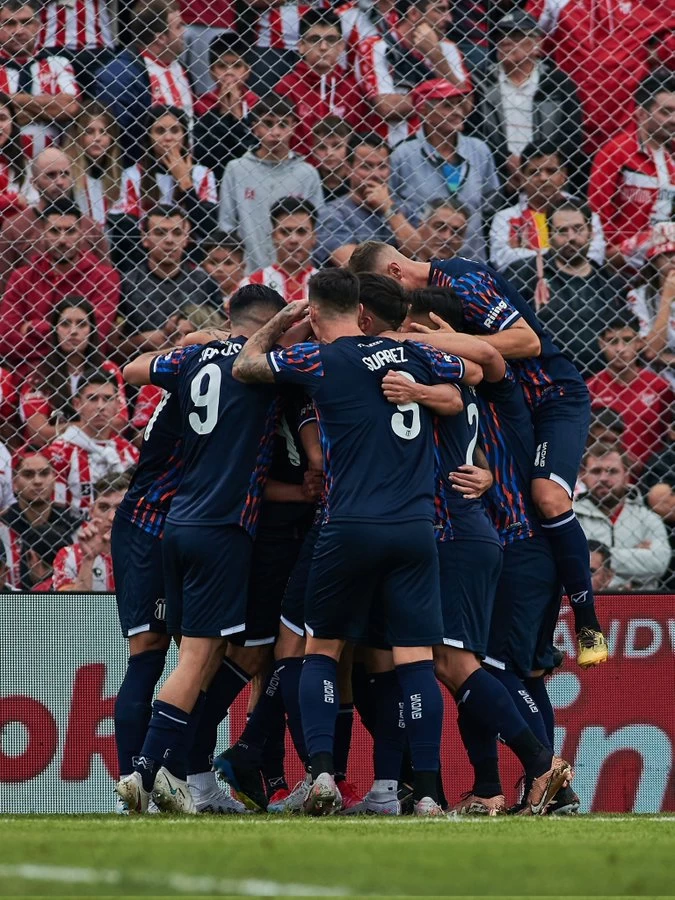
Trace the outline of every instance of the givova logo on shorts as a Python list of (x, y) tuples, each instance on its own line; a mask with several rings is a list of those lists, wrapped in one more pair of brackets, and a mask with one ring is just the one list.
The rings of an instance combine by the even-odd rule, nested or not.
[(534, 463), (534, 467), (544, 467), (546, 463), (546, 459), (547, 453), (548, 442), (542, 442), (537, 446), (536, 451)]

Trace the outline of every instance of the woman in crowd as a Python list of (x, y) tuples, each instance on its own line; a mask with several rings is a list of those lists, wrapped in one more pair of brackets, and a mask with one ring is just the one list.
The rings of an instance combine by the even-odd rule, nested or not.
[(25, 177), (25, 160), (19, 128), (16, 119), (14, 103), (8, 94), (0, 92), (0, 221), (18, 212), (28, 204), (22, 194)]
[(644, 339), (644, 356), (654, 369), (659, 369), (675, 388), (675, 223), (660, 223), (654, 226), (646, 253), (646, 262), (640, 274), (642, 283), (628, 293), (628, 301), (640, 323), (641, 334)]
[(106, 223), (106, 218), (118, 199), (121, 170), (119, 160), (118, 127), (113, 117), (102, 105), (94, 101), (87, 101), (68, 130), (66, 152), (71, 160), (75, 187), (75, 199), (83, 215), (87, 215), (103, 227)]
[(26, 441), (34, 447), (41, 447), (53, 440), (66, 424), (77, 418), (71, 402), (83, 371), (89, 368), (101, 368), (115, 375), (119, 388), (119, 405), (114, 421), (115, 430), (119, 432), (128, 424), (128, 411), (123, 379), (119, 367), (113, 362), (104, 358), (97, 330), (94, 308), (84, 297), (67, 296), (56, 306), (52, 318), (52, 348), (33, 378), (20, 393), (20, 410)]

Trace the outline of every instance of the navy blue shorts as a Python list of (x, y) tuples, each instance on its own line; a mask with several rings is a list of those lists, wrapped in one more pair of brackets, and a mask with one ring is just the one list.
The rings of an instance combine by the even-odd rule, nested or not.
[(535, 653), (543, 624), (553, 602), (560, 597), (560, 586), (555, 564), (548, 540), (542, 535), (527, 539), (515, 541), (504, 548), (502, 571), (498, 583), (485, 660), (486, 664), (502, 669), (513, 670), (522, 677), (527, 677), (534, 666)]
[(442, 642), (443, 635), (438, 568), (438, 557), (432, 523), (423, 521), (395, 524), (381, 524), (341, 521), (323, 525), (316, 543), (307, 586), (305, 620), (307, 633), (318, 638), (359, 642), (367, 632), (374, 601), (383, 604), (386, 642), (394, 646), (431, 646)]
[(117, 606), (122, 632), (126, 638), (143, 632), (166, 633), (165, 613), (166, 609), (162, 555), (162, 540), (144, 531), (121, 516), (115, 515), (111, 533), (111, 545)]
[(544, 402), (533, 411), (533, 420), (536, 446), (532, 477), (549, 479), (561, 485), (571, 498), (580, 467), (588, 436), (591, 416), (590, 398), (587, 390), (581, 388)]
[(167, 607), (167, 629), (170, 634), (179, 634), (190, 637), (229, 637), (245, 630), (248, 585), (253, 542), (250, 537), (242, 528), (232, 525), (192, 526), (167, 523), (163, 540), (163, 557)]
[(443, 644), (470, 651), (480, 656), (485, 656), (496, 590), (502, 563), (503, 552), (500, 543), (460, 539), (437, 542), (440, 572), (441, 602), (444, 627)]
[(315, 524), (306, 535), (287, 584), (281, 606), (280, 622), (300, 637), (305, 635), (305, 601), (309, 576), (314, 550), (321, 528), (320, 524)]
[(278, 634), (282, 600), (294, 566), (303, 543), (304, 530), (291, 525), (259, 529), (253, 544), (246, 616), (246, 631), (231, 635), (230, 642), (243, 646), (256, 646), (274, 643)]

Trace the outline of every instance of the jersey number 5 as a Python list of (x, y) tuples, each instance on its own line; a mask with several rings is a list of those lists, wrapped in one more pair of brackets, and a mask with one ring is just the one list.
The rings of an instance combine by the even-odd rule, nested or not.
[(221, 370), (216, 364), (209, 363), (194, 377), (190, 385), (190, 392), (192, 401), (196, 409), (205, 409), (205, 419), (197, 412), (190, 412), (188, 419), (189, 425), (198, 435), (205, 435), (211, 433), (217, 424), (221, 382)]
[[(397, 407), (398, 412), (393, 414), (391, 420), (391, 426), (393, 431), (397, 436), (406, 440), (413, 440), (420, 434), (421, 426), (420, 408), (418, 402), (410, 402), (403, 404), (398, 404)], [(400, 371), (397, 373), (414, 382), (415, 380), (411, 373), (404, 371)]]

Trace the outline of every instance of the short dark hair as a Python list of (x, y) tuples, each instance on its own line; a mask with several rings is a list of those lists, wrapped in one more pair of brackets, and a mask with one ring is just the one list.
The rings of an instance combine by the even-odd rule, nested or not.
[(607, 405), (602, 407), (592, 407), (592, 417), (589, 430), (596, 426), (600, 426), (605, 429), (615, 432), (617, 436), (621, 436), (625, 430), (625, 424), (620, 413)]
[(67, 197), (61, 197), (54, 200), (47, 205), (41, 213), (42, 218), (46, 220), (50, 216), (72, 216), (79, 220), (82, 216), (81, 210), (73, 200)]
[(94, 483), (94, 498), (117, 492), (126, 492), (129, 486), (130, 481), (130, 477), (128, 473), (117, 473), (104, 476)]
[(550, 227), (554, 215), (559, 212), (579, 212), (584, 218), (586, 222), (590, 225), (592, 224), (592, 211), (589, 205), (572, 198), (567, 198), (556, 205), (551, 206), (548, 211), (547, 218)]
[(386, 141), (375, 132), (357, 132), (351, 134), (348, 141), (348, 153), (347, 157), (349, 162), (352, 162), (356, 149), (362, 146), (367, 146), (374, 149), (385, 149), (388, 156), (390, 153), (390, 148)]
[(587, 447), (584, 452), (582, 459), (582, 467), (586, 468), (589, 457), (601, 458), (610, 454), (617, 453), (620, 457), (625, 468), (630, 471), (631, 466), (624, 452), (615, 446), (600, 441), (596, 441)]
[(301, 39), (312, 28), (318, 26), (326, 27), (335, 29), (342, 37), (342, 30), (339, 16), (332, 10), (328, 9), (324, 10), (310, 8), (300, 19), (299, 28), (299, 35)]
[(236, 290), (230, 298), (228, 305), (229, 316), (233, 325), (249, 318), (250, 312), (256, 308), (273, 308), (277, 313), (287, 305), (280, 293), (265, 285), (255, 284), (248, 284)]
[(209, 44), (208, 53), (208, 59), (210, 67), (216, 64), (224, 55), (232, 55), (239, 58), (249, 66), (248, 56), (250, 48), (242, 38), (234, 32), (227, 31), (221, 34), (212, 39)]
[(607, 545), (602, 542), (597, 540), (590, 539), (587, 541), (588, 545), (589, 553), (598, 552), (602, 557), (604, 566), (608, 564), (611, 558), (611, 552)]
[(156, 204), (149, 209), (146, 213), (143, 220), (143, 226), (146, 230), (151, 217), (171, 218), (177, 216), (188, 222), (189, 218), (184, 208), (177, 204)]
[(611, 331), (617, 331), (628, 328), (638, 334), (640, 331), (640, 322), (629, 307), (622, 307), (617, 309), (613, 309), (608, 319), (601, 323), (598, 332), (599, 338), (604, 338), (607, 333)]
[(202, 253), (204, 257), (214, 250), (219, 249), (223, 249), (232, 253), (236, 252), (243, 257), (244, 253), (244, 248), (240, 239), (236, 233), (224, 231), (217, 229), (210, 232), (206, 237), (202, 245)]
[(408, 312), (409, 303), (407, 295), (400, 282), (387, 276), (368, 273), (358, 274), (360, 303), (394, 330), (398, 330), (406, 317)]
[(433, 312), (458, 331), (463, 319), (462, 303), (452, 288), (434, 286), (413, 290), (407, 293), (411, 314), (428, 314)]
[(422, 211), (421, 217), (423, 221), (430, 217), (435, 212), (442, 209), (450, 209), (464, 217), (468, 221), (470, 217), (470, 211), (466, 205), (461, 203), (455, 199), (441, 197), (439, 198), (433, 198), (427, 202)]
[(348, 263), (348, 267), (351, 272), (358, 273), (375, 272), (377, 261), (383, 249), (387, 248), (387, 243), (376, 241), (366, 241), (357, 245), (351, 255)]
[(315, 140), (335, 135), (346, 138), (350, 136), (351, 132), (350, 126), (343, 118), (333, 115), (328, 115), (316, 122), (312, 128), (312, 135)]
[(270, 213), (270, 219), (275, 227), (279, 219), (285, 216), (302, 213), (307, 214), (310, 218), (314, 227), (316, 227), (317, 221), (317, 210), (311, 202), (295, 197), (284, 197), (272, 206)]
[(35, 13), (39, 13), (42, 9), (44, 4), (39, 0), (3, 0), (0, 3), (0, 10), (7, 9), (11, 12), (15, 12), (26, 6), (30, 7)]
[(95, 385), (112, 385), (117, 393), (118, 385), (114, 374), (102, 368), (85, 368), (78, 382), (75, 394), (78, 398), (88, 388)]
[(522, 170), (527, 164), (531, 163), (534, 159), (546, 156), (555, 156), (559, 159), (561, 168), (566, 168), (566, 164), (565, 159), (559, 147), (555, 144), (551, 142), (541, 142), (543, 143), (530, 142), (524, 148), (520, 156), (520, 166)]
[(635, 92), (634, 99), (638, 107), (647, 108), (654, 102), (657, 94), (665, 92), (670, 93), (675, 93), (675, 73), (669, 69), (660, 68), (650, 73), (638, 86)]
[(327, 268), (312, 275), (308, 283), (308, 290), (310, 302), (315, 303), (323, 310), (338, 315), (358, 311), (360, 289), (358, 277), (346, 268)]
[(297, 119), (294, 106), (291, 102), (284, 97), (278, 96), (270, 96), (260, 99), (256, 102), (249, 112), (249, 119), (252, 127), (259, 121), (269, 115), (281, 119), (290, 118)]
[(155, 39), (166, 32), (168, 28), (168, 16), (179, 8), (176, 0), (137, 0), (132, 9), (132, 15), (129, 21), (129, 29), (135, 43), (144, 48), (153, 43)]

